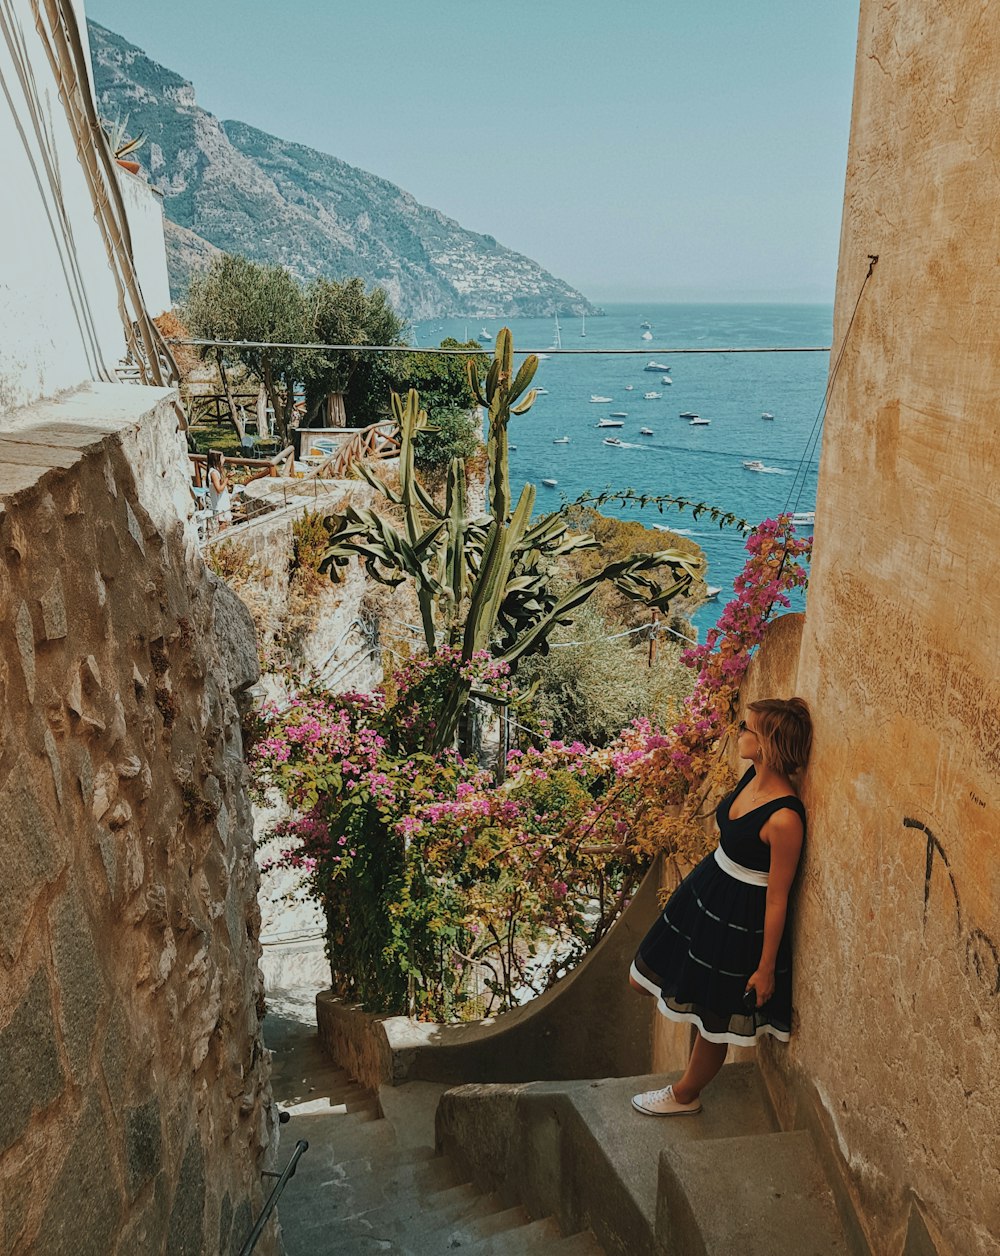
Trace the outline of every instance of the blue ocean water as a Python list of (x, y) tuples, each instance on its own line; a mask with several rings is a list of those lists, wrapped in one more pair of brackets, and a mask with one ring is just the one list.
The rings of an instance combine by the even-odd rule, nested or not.
[[(707, 502), (756, 523), (785, 509), (812, 510), (815, 504), (818, 450), (796, 478), (826, 387), (828, 354), (670, 355), (669, 348), (829, 346), (832, 333), (832, 305), (629, 304), (606, 305), (603, 317), (559, 319), (563, 349), (638, 349), (638, 356), (553, 356), (541, 362), (533, 383), (547, 390), (526, 415), (514, 418), (509, 429), (514, 494), (525, 479), (538, 485), (540, 510), (587, 491), (633, 488), (639, 493), (666, 494)], [(742, 534), (681, 513), (607, 506), (605, 513), (668, 524), (699, 542), (709, 561), (708, 583), (723, 588), (718, 601), (703, 604), (693, 619), (701, 637), (715, 622), (745, 558)], [(511, 328), (516, 349), (547, 351), (554, 341), (554, 319), (517, 318), (480, 322), (452, 319), (418, 323), (412, 330), (417, 345), (437, 345), (444, 337), (475, 338), (483, 328), (493, 335), (504, 324)], [(628, 413), (621, 429), (600, 431), (595, 425), (614, 410)], [(653, 360), (670, 366), (671, 385), (661, 383), (662, 373), (643, 370)], [(678, 415), (688, 410), (712, 421), (709, 426), (693, 426)], [(741, 462), (754, 459), (764, 463), (764, 473), (745, 470)], [(620, 449), (602, 444), (609, 435), (623, 440)], [(642, 323), (649, 322), (653, 340), (644, 343)], [(594, 394), (612, 398), (608, 403), (591, 403)], [(557, 479), (556, 488), (543, 487), (543, 478)], [(658, 399), (644, 400), (646, 391), (661, 393)], [(552, 444), (561, 436), (570, 436), (570, 444)], [(640, 427), (652, 428), (653, 436), (640, 436)]]

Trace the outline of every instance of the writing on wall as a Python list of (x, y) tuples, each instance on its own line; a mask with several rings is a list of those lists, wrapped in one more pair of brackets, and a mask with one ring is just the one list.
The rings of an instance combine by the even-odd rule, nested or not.
[(923, 920), (925, 929), (932, 902), (935, 865), (940, 864), (945, 876), (938, 881), (945, 880), (950, 894), (955, 916), (956, 935), (963, 950), (963, 961), (966, 971), (990, 996), (1000, 996), (1000, 948), (992, 937), (982, 928), (968, 925), (964, 919), (962, 903), (958, 885), (945, 847), (928, 826), (913, 818), (903, 817), (904, 828), (920, 831), (925, 837), (925, 868), (923, 898)]

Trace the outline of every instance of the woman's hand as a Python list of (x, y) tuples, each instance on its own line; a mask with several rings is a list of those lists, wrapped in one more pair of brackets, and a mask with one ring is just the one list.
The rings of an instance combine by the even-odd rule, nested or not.
[(774, 970), (760, 967), (750, 977), (746, 987), (748, 991), (752, 988), (756, 991), (757, 1001), (757, 1006), (761, 1007), (772, 997), (775, 987)]

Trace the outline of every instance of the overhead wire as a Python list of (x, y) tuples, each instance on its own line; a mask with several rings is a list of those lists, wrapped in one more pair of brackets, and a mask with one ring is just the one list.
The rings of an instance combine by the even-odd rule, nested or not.
[[(401, 345), (328, 344), (320, 343), (226, 340), (207, 338), (175, 338), (168, 338), (167, 343), (195, 347), (209, 347), (247, 349), (304, 350), (323, 352), (342, 352), (397, 353), (426, 356), (493, 357), (493, 349), (486, 347), (448, 348)], [(554, 356), (648, 356), (652, 354), (689, 355), (787, 353), (829, 353), (832, 346), (781, 346), (659, 347), (645, 346), (638, 349), (603, 348), (569, 349), (556, 348), (515, 350), (515, 356), (541, 355)]]

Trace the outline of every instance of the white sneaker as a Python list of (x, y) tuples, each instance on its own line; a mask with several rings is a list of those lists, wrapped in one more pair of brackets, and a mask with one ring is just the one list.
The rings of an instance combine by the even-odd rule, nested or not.
[(669, 1085), (664, 1088), (636, 1095), (631, 1100), (633, 1107), (642, 1114), (653, 1116), (693, 1115), (701, 1112), (702, 1107), (699, 1099), (689, 1103), (682, 1103), (674, 1097), (672, 1087)]

